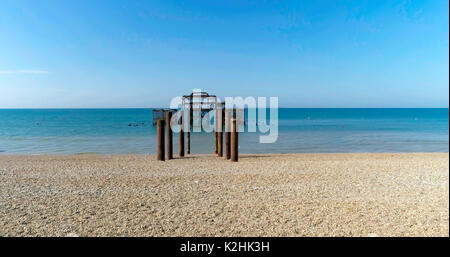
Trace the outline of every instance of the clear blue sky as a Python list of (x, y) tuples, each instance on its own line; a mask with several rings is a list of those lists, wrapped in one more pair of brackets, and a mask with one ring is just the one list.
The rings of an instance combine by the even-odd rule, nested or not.
[(119, 1), (1, 0), (0, 8), (0, 108), (166, 107), (173, 96), (185, 94), (194, 88), (200, 88), (220, 96), (278, 96), (280, 107), (449, 107), (449, 0), (425, 1), (215, 1)]

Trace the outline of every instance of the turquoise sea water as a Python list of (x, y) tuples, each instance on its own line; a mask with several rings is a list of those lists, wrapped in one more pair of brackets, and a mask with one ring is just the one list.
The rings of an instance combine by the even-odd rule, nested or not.
[[(312, 152), (449, 152), (449, 109), (289, 109), (280, 108), (279, 113), (279, 134), (277, 142), (272, 144), (259, 144), (259, 133), (241, 133), (239, 140), (241, 153), (289, 153)], [(119, 154), (127, 153), (152, 154), (156, 153), (156, 128), (152, 124), (152, 109), (0, 109), (0, 154), (61, 154), (84, 153)], [(213, 133), (193, 133), (191, 137), (191, 152), (196, 153), (212, 153), (214, 149)], [(178, 135), (174, 134), (174, 149), (177, 154)], [(138, 126), (127, 126), (131, 123)]]

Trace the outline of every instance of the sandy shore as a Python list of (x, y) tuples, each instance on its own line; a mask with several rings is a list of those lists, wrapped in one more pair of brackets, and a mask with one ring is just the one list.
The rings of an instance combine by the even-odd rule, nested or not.
[(444, 153), (418, 154), (300, 154), (278, 155), (243, 155), (238, 163), (233, 163), (208, 155), (196, 155), (167, 162), (156, 162), (154, 156), (137, 155), (106, 156), (102, 155), (39, 156), (0, 156), (0, 236), (65, 236), (69, 235), (90, 236), (449, 236), (449, 153)]

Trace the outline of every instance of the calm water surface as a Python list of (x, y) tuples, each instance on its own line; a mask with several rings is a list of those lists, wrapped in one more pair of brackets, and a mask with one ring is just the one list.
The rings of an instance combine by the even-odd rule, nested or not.
[[(279, 136), (277, 142), (272, 144), (259, 144), (259, 133), (241, 133), (239, 139), (241, 153), (289, 153), (312, 152), (449, 152), (449, 109), (289, 109), (279, 109)], [(156, 152), (156, 128), (152, 124), (152, 109), (0, 109), (0, 154), (61, 154), (84, 153), (119, 154), (129, 153), (152, 154)], [(213, 134), (201, 133), (191, 135), (191, 149), (193, 153), (210, 153), (214, 151)], [(174, 134), (174, 149), (177, 153), (177, 134)], [(138, 126), (127, 126), (131, 123)]]

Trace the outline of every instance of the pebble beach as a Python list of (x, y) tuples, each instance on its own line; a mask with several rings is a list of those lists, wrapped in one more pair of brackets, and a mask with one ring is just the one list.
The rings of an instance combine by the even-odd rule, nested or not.
[(277, 154), (241, 155), (238, 164), (210, 155), (193, 155), (164, 162), (156, 161), (155, 155), (101, 155), (91, 154), (69, 155), (0, 155), (0, 236), (209, 236), (431, 236), (449, 236), (449, 153), (409, 153), (345, 154)]

